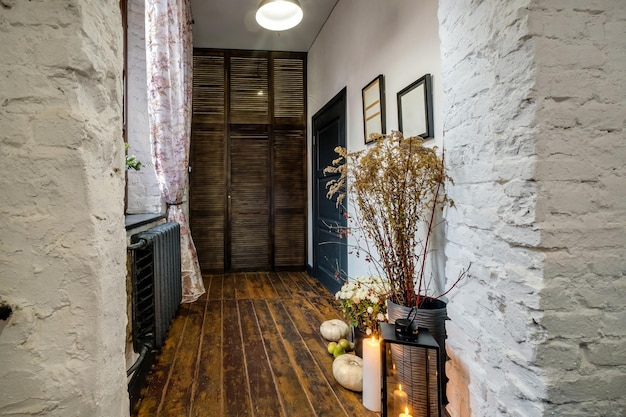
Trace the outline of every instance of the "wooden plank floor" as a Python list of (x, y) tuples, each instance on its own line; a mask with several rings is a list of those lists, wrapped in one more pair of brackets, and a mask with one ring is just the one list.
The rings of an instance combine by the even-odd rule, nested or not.
[(378, 416), (362, 406), (361, 395), (342, 388), (332, 377), (332, 357), (326, 352), (326, 343), (319, 333), (319, 326), (322, 321), (333, 318), (340, 318), (333, 296), (315, 280), (304, 273), (285, 272), (281, 273), (249, 273), (205, 276), (206, 294), (193, 304), (183, 304), (169, 331), (167, 339), (155, 362), (133, 416), (148, 417), (172, 416), (305, 417), (359, 417)]

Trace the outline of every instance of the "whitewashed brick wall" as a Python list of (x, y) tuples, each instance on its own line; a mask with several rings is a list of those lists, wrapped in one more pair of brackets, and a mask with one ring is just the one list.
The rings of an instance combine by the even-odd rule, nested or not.
[(536, 120), (540, 130), (535, 142), (539, 160), (535, 175), (538, 186), (536, 222), (542, 236), (539, 248), (545, 253), (544, 272), (544, 287), (541, 292), (542, 324), (546, 339), (538, 349), (537, 363), (546, 372), (549, 404), (545, 405), (548, 416), (626, 416), (626, 139), (626, 3), (622, 0), (588, 1), (543, 0), (535, 2), (530, 9), (529, 28), (536, 46), (535, 58), (537, 75), (535, 90), (538, 108)]
[(447, 277), (450, 282), (464, 262), (472, 260), (472, 278), (451, 294), (449, 332), (449, 411), (455, 416), (626, 416), (626, 252), (626, 163), (626, 145), (624, 141), (626, 62), (626, 9), (622, 0), (588, 1), (551, 0), (467, 1), (441, 0), (439, 13), (444, 92), (444, 124), (446, 156), (455, 185), (449, 190), (458, 207), (448, 211)]
[(129, 154), (136, 156), (143, 164), (141, 171), (128, 170), (127, 214), (154, 213), (164, 212), (165, 208), (158, 184), (152, 158), (148, 117), (147, 98), (145, 26), (145, 0), (129, 0), (128, 11), (128, 112), (129, 118), (127, 122), (128, 128), (127, 139), (130, 146)]
[(126, 317), (125, 264), (125, 238), (123, 221), (124, 165), (122, 133), (122, 66), (123, 46), (118, 2), (94, 0), (0, 0), (0, 195), (0, 301), (12, 307), (13, 313), (0, 329), (0, 416), (78, 416), (115, 417), (128, 415), (124, 353)]

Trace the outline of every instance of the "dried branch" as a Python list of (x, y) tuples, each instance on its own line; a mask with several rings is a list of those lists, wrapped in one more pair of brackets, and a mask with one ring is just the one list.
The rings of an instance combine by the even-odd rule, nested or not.
[(339, 174), (339, 178), (329, 181), (327, 198), (337, 198), (337, 206), (343, 203), (348, 192), (357, 210), (352, 214), (353, 221), (360, 227), (347, 229), (353, 237), (358, 231), (357, 245), (365, 244), (368, 248), (367, 253), (374, 259), (368, 245), (372, 242), (377, 258), (374, 264), (379, 274), (387, 278), (391, 286), (390, 299), (399, 304), (411, 306), (418, 305), (427, 291), (425, 267), (430, 251), (430, 237), (438, 224), (435, 220), (435, 211), (454, 204), (447, 196), (443, 188), (444, 183), (452, 181), (445, 171), (443, 156), (437, 157), (437, 148), (424, 147), (424, 140), (420, 137), (403, 138), (402, 134), (394, 131), (389, 135), (376, 135), (374, 145), (364, 150), (350, 153), (340, 147), (335, 149), (339, 157), (333, 161), (332, 166), (325, 168), (324, 173)]

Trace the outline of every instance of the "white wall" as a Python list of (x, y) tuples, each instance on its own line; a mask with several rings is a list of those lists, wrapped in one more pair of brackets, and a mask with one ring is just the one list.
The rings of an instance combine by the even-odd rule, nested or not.
[(123, 45), (118, 2), (103, 2), (99, 0), (50, 0), (42, 1), (1, 1), (0, 84), (0, 190), (0, 303), (10, 305), (13, 312), (5, 326), (0, 326), (0, 416), (25, 416), (30, 415), (116, 417), (129, 415), (124, 355), (126, 316), (126, 248), (123, 217), (124, 173), (124, 154), (122, 136), (122, 83)]
[[(396, 93), (428, 72), (433, 76), (433, 92), (435, 139), (429, 142), (441, 144), (443, 128), (441, 115), (442, 91), (437, 12), (437, 1), (394, 0), (390, 1), (370, 0), (340, 0), (308, 53), (308, 120), (343, 88), (347, 86), (347, 146), (350, 151), (364, 148), (364, 141), (361, 90), (379, 74), (384, 74), (386, 90), (386, 117), (387, 133), (398, 129)], [(351, 276), (368, 272), (367, 265), (352, 256), (349, 260), (348, 270)], [(311, 173), (311, 126), (309, 122), (308, 131), (308, 172)], [(309, 243), (308, 264), (312, 265), (311, 221), (309, 217)], [(311, 202), (311, 178), (308, 182), (308, 195)], [(309, 215), (313, 212), (309, 206)]]

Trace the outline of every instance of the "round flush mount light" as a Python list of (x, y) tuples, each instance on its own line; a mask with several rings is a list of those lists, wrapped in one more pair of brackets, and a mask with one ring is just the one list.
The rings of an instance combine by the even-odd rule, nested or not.
[(290, 29), (299, 24), (303, 17), (303, 12), (298, 0), (262, 0), (259, 5), (256, 15), (256, 19), (259, 25), (269, 30), (278, 31), (282, 31)]

